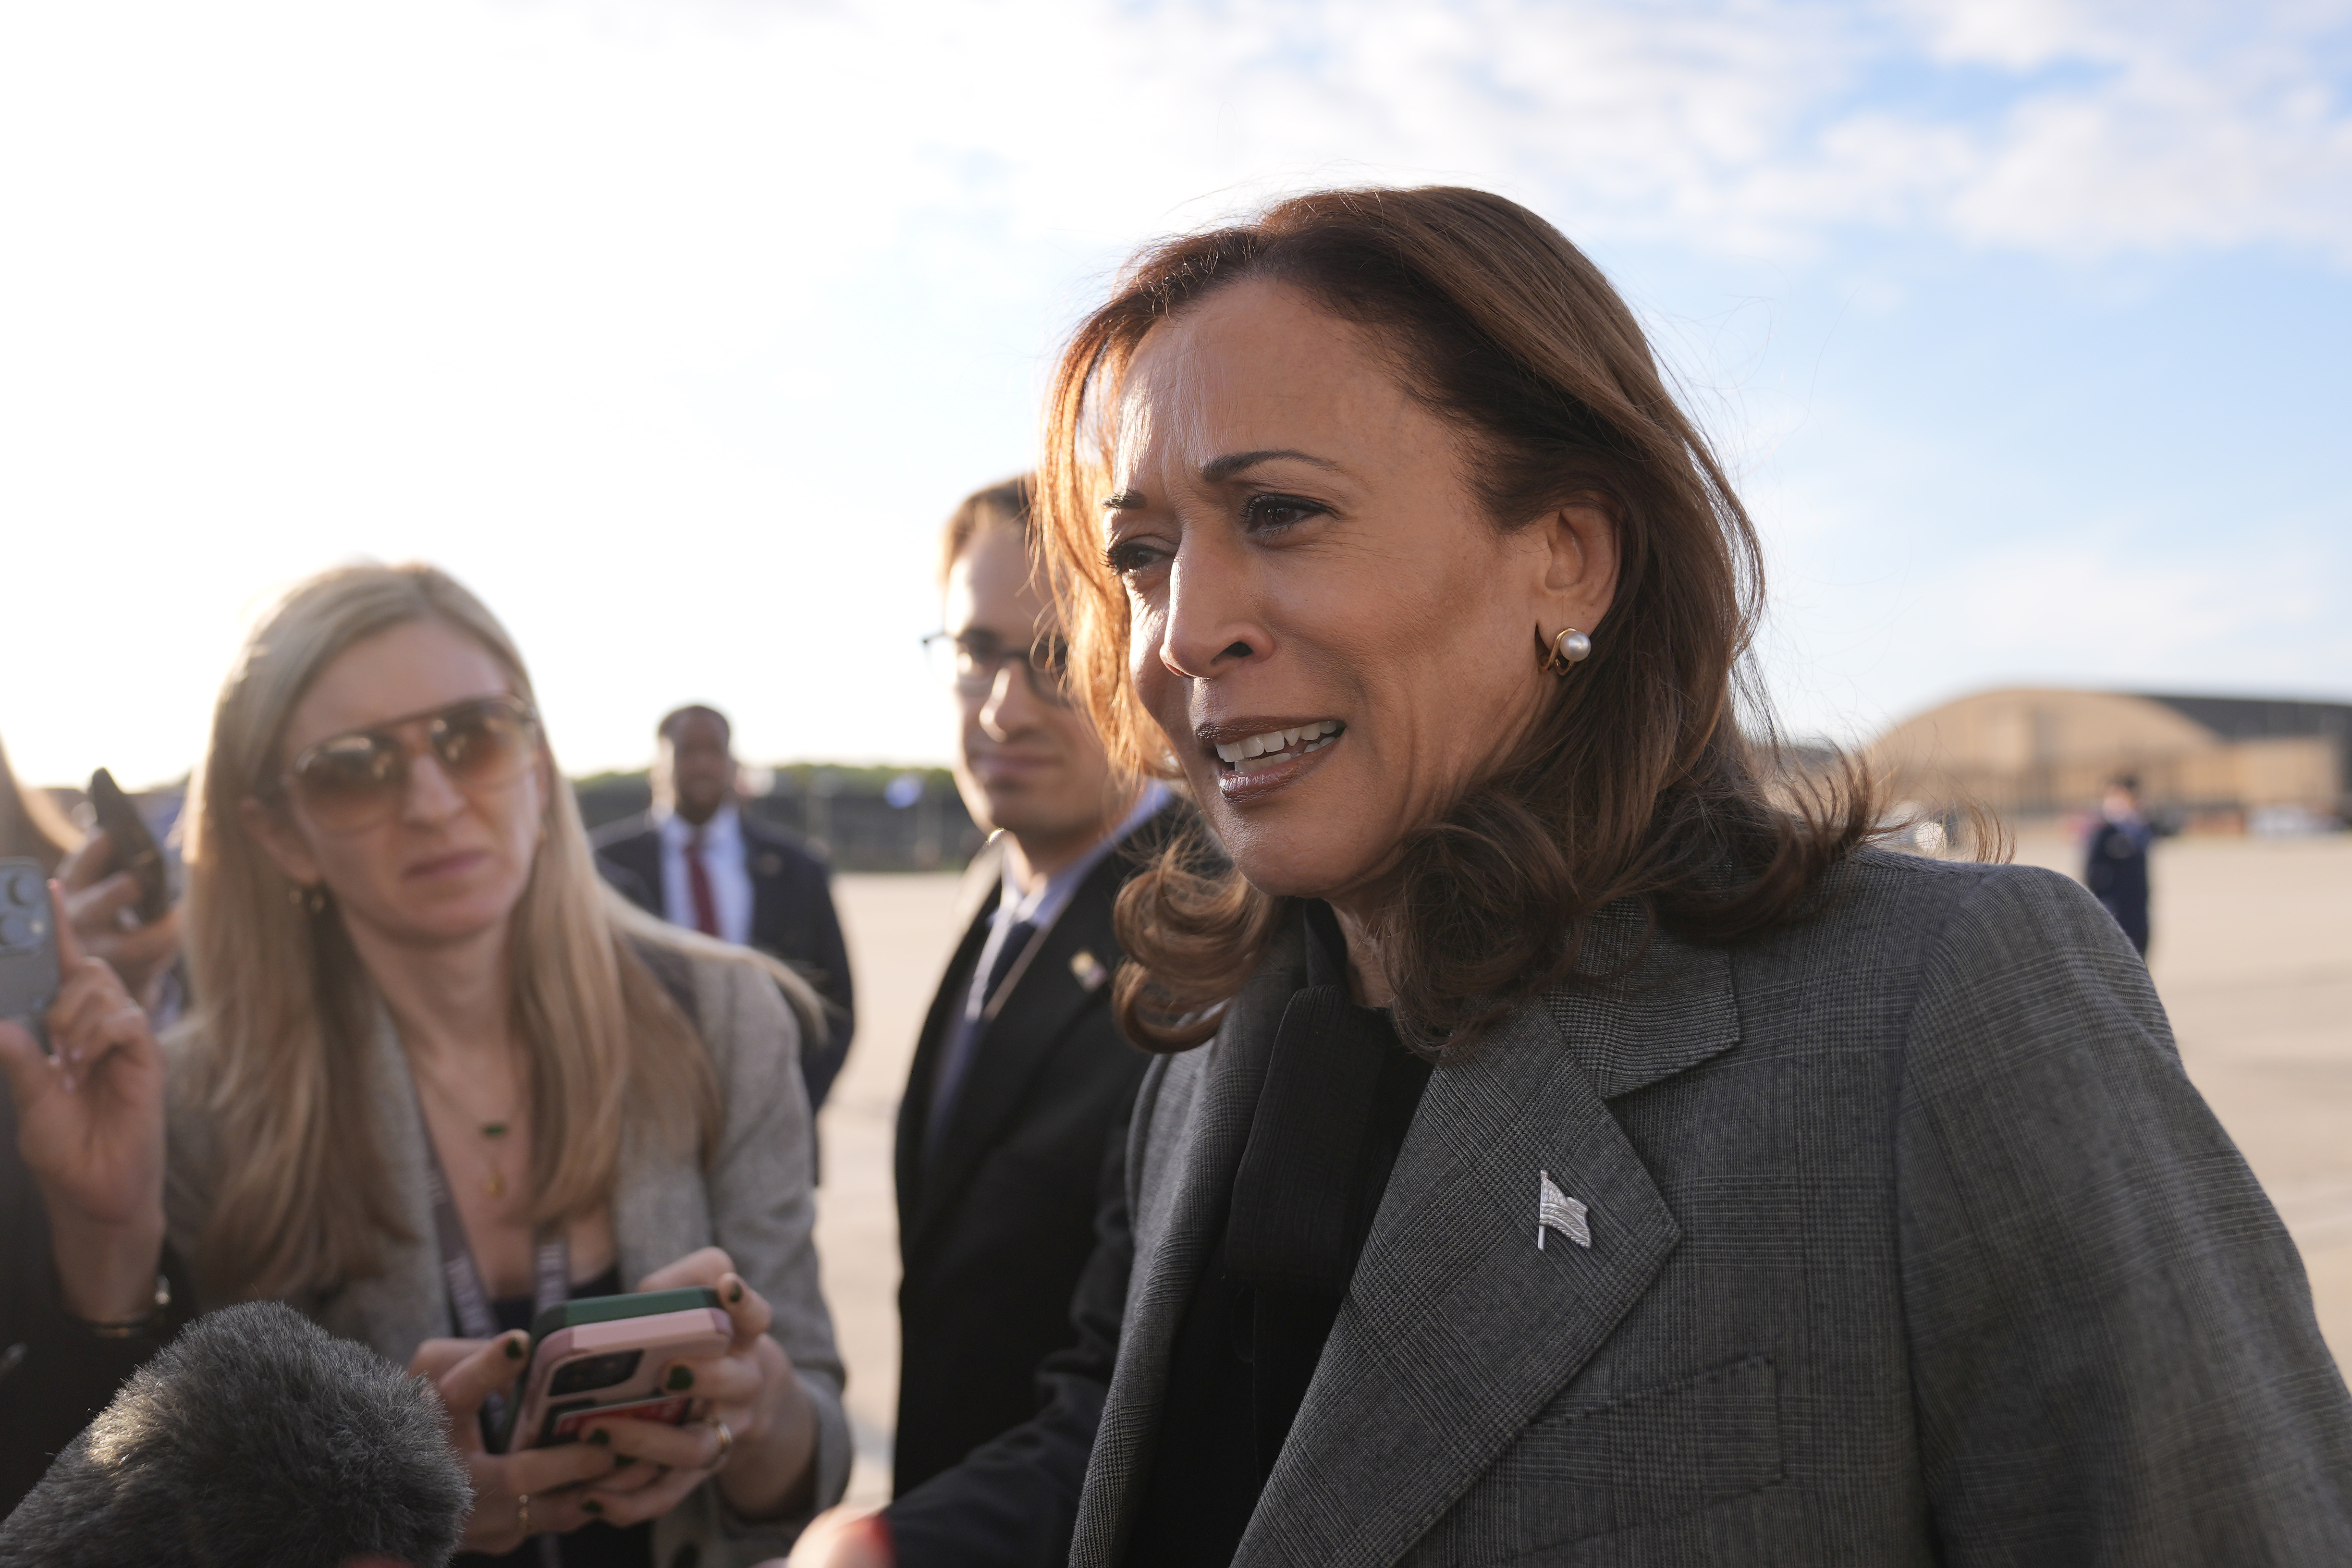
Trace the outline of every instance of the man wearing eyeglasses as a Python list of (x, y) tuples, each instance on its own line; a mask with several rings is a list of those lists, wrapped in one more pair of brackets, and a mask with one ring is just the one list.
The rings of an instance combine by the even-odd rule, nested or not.
[(1038, 1362), (1074, 1342), (1070, 1299), (1093, 1247), (1097, 1197), (1107, 1165), (1123, 1161), (1126, 1122), (1147, 1058), (1125, 1041), (1112, 1017), (1108, 980), (1120, 956), (1112, 927), (1112, 906), (1124, 881), (1172, 828), (1176, 813), (1165, 786), (1115, 772), (1088, 721), (1065, 700), (1062, 645), (1051, 608), (1032, 572), (1029, 482), (1024, 477), (971, 495), (950, 520), (943, 540), (944, 630), (926, 641), (959, 715), (958, 784), (974, 818), (996, 830), (966, 880), (962, 937), (927, 1016), (900, 1108), (895, 1152), (902, 1258), (902, 1353), (895, 1454), (896, 1489), (902, 1494), (1035, 1413)]

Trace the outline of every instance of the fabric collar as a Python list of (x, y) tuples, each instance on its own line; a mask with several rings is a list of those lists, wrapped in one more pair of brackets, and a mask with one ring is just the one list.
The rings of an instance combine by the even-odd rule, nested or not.
[(1048, 928), (1098, 864), (1140, 826), (1165, 807), (1171, 795), (1164, 784), (1150, 780), (1133, 809), (1079, 858), (1034, 887), (1024, 889), (1014, 879), (1010, 855), (1004, 857), (998, 908), (1003, 920), (1025, 921), (1041, 931)]
[[(739, 852), (743, 845), (739, 808), (734, 802), (723, 803), (701, 829), (705, 850), (720, 853)], [(656, 807), (656, 815), (664, 847), (682, 850), (692, 841), (696, 828), (676, 814), (674, 808)]]

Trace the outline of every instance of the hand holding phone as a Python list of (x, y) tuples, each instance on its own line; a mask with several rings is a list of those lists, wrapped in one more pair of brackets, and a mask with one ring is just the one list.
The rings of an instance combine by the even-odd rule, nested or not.
[[(40, 1188), (51, 1222), (53, 1253), (68, 1310), (92, 1321), (125, 1321), (152, 1310), (163, 1233), (163, 1061), (149, 1023), (110, 967), (84, 954), (37, 862), (0, 859), (0, 1017), (19, 1014), (18, 1021), (0, 1022), (0, 1067), (7, 1075), (16, 1114), (18, 1152)], [(28, 1008), (43, 1028), (47, 1049), (20, 1017)]]
[(85, 949), (113, 966), (133, 995), (151, 1007), (158, 1004), (157, 984), (177, 960), (180, 949), (179, 920), (164, 858), (133, 802), (115, 785), (106, 769), (92, 775), (90, 795), (95, 832), (60, 864), (56, 874), (65, 891), (68, 918)]
[(111, 870), (133, 877), (140, 889), (132, 908), (141, 925), (152, 924), (167, 914), (172, 903), (169, 868), (161, 848), (133, 801), (121, 789), (109, 770), (101, 766), (93, 773), (87, 792), (97, 826), (105, 832), (110, 847)]
[(669, 1362), (663, 1388), (691, 1394), (695, 1402), (688, 1423), (676, 1428), (655, 1421), (589, 1418), (590, 1439), (635, 1462), (593, 1487), (592, 1494), (611, 1523), (625, 1525), (667, 1513), (697, 1487), (713, 1481), (735, 1512), (749, 1520), (780, 1519), (807, 1509), (813, 1501), (818, 1422), (816, 1405), (772, 1329), (774, 1315), (765, 1299), (737, 1273), (727, 1251), (708, 1247), (656, 1271), (643, 1282), (643, 1289), (705, 1287), (716, 1290), (730, 1321), (731, 1339), (720, 1355)]
[(732, 1340), (732, 1326), (715, 1289), (689, 1288), (576, 1300), (547, 1309), (534, 1323), (532, 1351), (508, 1432), (508, 1452), (581, 1441), (591, 1420), (619, 1416), (679, 1426), (688, 1419), (693, 1401), (686, 1387), (670, 1386), (674, 1363), (725, 1354)]
[(429, 1340), (421, 1345), (410, 1363), (409, 1372), (430, 1379), (442, 1397), (447, 1437), (468, 1469), (475, 1499), (460, 1542), (463, 1550), (503, 1556), (534, 1534), (570, 1532), (594, 1516), (581, 1485), (610, 1475), (617, 1458), (604, 1447), (581, 1444), (509, 1454), (490, 1454), (483, 1439), (482, 1408), (492, 1394), (511, 1394), (530, 1354), (530, 1336), (519, 1331), (489, 1341)]

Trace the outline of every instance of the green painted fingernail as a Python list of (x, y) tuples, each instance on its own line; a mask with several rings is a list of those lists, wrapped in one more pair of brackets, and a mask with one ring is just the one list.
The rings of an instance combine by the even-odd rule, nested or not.
[(694, 1382), (694, 1375), (690, 1369), (678, 1365), (671, 1370), (667, 1382), (667, 1388), (673, 1392), (682, 1392), (691, 1387)]
[(511, 1337), (507, 1340), (504, 1348), (506, 1356), (510, 1360), (520, 1360), (525, 1352), (522, 1340), (519, 1337)]
[(730, 1289), (729, 1300), (731, 1304), (740, 1303), (742, 1299), (742, 1284), (739, 1281)]
[(635, 1457), (625, 1454), (615, 1454), (614, 1458), (614, 1468), (616, 1469), (633, 1465), (635, 1461)]
[(587, 1440), (593, 1444), (603, 1445), (610, 1445), (611, 1436), (608, 1429), (595, 1428), (589, 1433)]
[(600, 1516), (604, 1510), (602, 1503), (593, 1498), (583, 1499), (582, 1505), (583, 1511)]

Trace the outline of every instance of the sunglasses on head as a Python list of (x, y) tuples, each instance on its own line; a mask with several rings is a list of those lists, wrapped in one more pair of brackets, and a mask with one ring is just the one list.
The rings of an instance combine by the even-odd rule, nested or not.
[(475, 700), (327, 738), (303, 750), (278, 781), (279, 788), (318, 828), (332, 834), (357, 831), (388, 820), (399, 813), (407, 792), (412, 757), (430, 753), (453, 784), (469, 792), (499, 786), (515, 780), (534, 757), (537, 717), (520, 699), (503, 695)]

